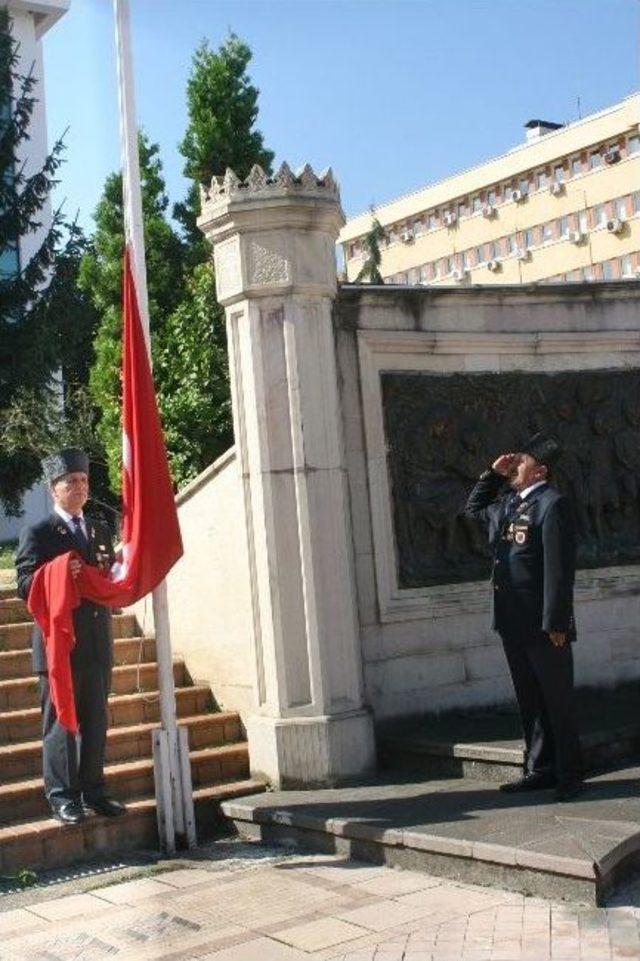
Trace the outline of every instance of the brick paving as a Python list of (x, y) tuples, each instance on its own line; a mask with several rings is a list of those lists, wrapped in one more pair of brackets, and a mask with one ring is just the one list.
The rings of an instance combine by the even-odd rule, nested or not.
[(35, 891), (16, 908), (8, 899), (0, 900), (0, 961), (304, 961), (575, 961), (619, 961), (640, 958), (640, 883), (630, 884), (604, 909), (552, 901), (450, 881), (420, 873), (366, 865), (328, 855), (285, 855), (243, 860), (241, 848), (236, 859), (203, 861), (112, 884), (95, 881), (96, 886), (57, 897)]

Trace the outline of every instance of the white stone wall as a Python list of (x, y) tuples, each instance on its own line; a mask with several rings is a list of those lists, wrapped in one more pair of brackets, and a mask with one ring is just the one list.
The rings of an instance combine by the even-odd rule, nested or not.
[[(244, 720), (255, 708), (255, 681), (252, 668), (254, 658), (251, 648), (251, 602), (241, 483), (234, 449), (230, 449), (177, 496), (178, 512), (185, 551), (183, 558), (173, 568), (167, 579), (173, 653), (183, 655), (192, 679), (208, 683), (220, 708), (239, 710)], [(151, 600), (149, 596), (133, 608), (145, 633), (153, 631)]]
[[(640, 367), (640, 293), (634, 284), (585, 286), (577, 285), (448, 291), (342, 288), (336, 311), (336, 335), (356, 565), (358, 603), (367, 700), (378, 720), (455, 707), (496, 704), (512, 698), (511, 686), (498, 637), (490, 630), (489, 587), (485, 582), (405, 591), (398, 588), (379, 378), (380, 371), (548, 371)], [(577, 684), (608, 685), (640, 677), (640, 567), (579, 572), (576, 593), (579, 639), (575, 651)]]

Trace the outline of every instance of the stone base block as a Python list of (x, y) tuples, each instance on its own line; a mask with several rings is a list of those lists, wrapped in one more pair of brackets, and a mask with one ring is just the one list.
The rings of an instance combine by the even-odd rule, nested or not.
[(344, 783), (372, 773), (376, 765), (375, 741), (372, 715), (363, 710), (345, 714), (315, 717), (276, 718), (265, 716), (255, 716), (248, 719), (247, 724), (251, 770), (255, 776), (266, 779), (275, 787), (284, 789), (326, 787)]

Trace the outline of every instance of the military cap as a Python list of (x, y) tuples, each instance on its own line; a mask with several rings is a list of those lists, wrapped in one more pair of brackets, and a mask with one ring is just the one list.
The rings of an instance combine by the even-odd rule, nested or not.
[(50, 455), (42, 460), (42, 465), (44, 476), (46, 481), (51, 484), (63, 476), (70, 473), (79, 472), (89, 473), (89, 459), (87, 454), (83, 450), (75, 448), (67, 448), (54, 453)]
[(539, 431), (531, 437), (523, 447), (522, 452), (530, 455), (539, 463), (550, 468), (552, 468), (562, 453), (562, 449), (558, 440), (553, 436), (543, 431)]

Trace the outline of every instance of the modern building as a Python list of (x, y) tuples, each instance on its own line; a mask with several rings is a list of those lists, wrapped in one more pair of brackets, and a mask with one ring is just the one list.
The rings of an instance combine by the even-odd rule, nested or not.
[[(498, 157), (378, 207), (375, 213), (384, 230), (381, 271), (386, 282), (413, 285), (476, 284), (608, 280), (640, 277), (640, 94), (635, 94), (608, 108), (567, 125), (536, 119), (526, 123), (526, 142)], [(369, 211), (348, 221), (340, 234), (348, 281), (354, 281), (364, 262), (363, 240), (373, 221)]]
[[(23, 75), (32, 72), (37, 81), (33, 94), (36, 99), (29, 132), (29, 139), (22, 144), (24, 155), (18, 158), (27, 175), (41, 168), (48, 151), (42, 43), (42, 39), (47, 32), (68, 9), (70, 0), (0, 0), (0, 4), (8, 9), (14, 38), (17, 42), (20, 59), (18, 69)], [(41, 223), (39, 229), (22, 237), (18, 249), (5, 249), (0, 259), (0, 272), (5, 274), (16, 272), (28, 262), (33, 252), (37, 250), (49, 228), (51, 215), (50, 205), (46, 205), (41, 213)], [(0, 542), (16, 537), (19, 529), (24, 523), (42, 515), (48, 504), (44, 487), (39, 484), (26, 494), (23, 504), (24, 512), (22, 518), (8, 517), (0, 509)]]

